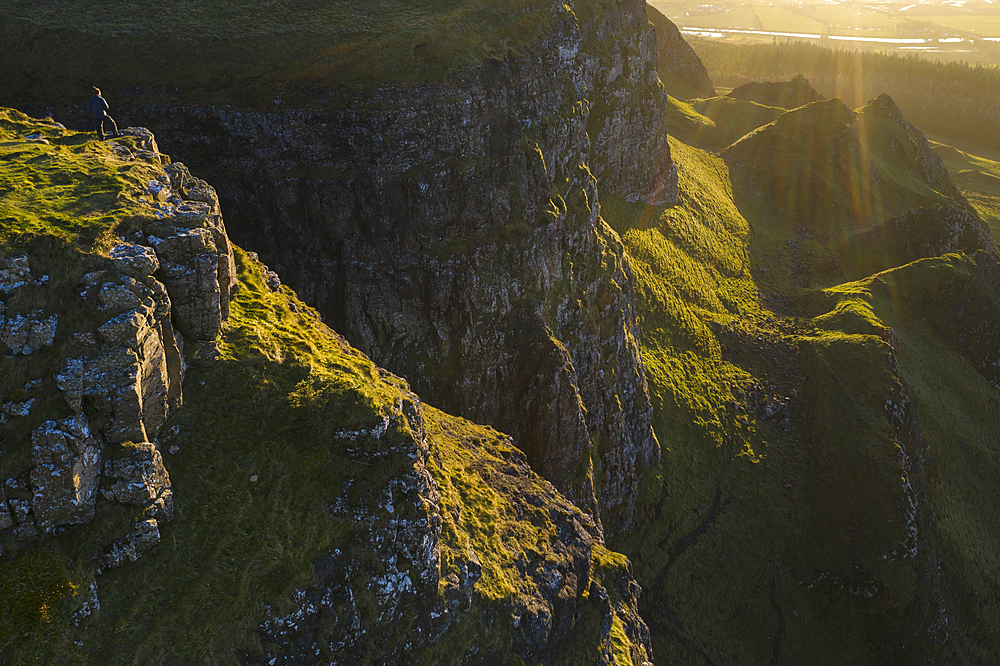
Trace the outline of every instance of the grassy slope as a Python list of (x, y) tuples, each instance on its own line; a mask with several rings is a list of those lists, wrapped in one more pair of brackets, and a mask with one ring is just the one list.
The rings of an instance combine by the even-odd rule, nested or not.
[[(924, 457), (927, 513), (937, 521), (920, 527), (938, 545), (946, 581), (936, 583), (971, 640), (964, 656), (977, 662), (1000, 646), (995, 622), (1000, 534), (996, 527), (996, 498), (987, 479), (997, 473), (998, 391), (916, 314), (926, 307), (947, 309), (950, 301), (904, 281), (899, 288), (912, 296), (905, 302), (865, 282), (838, 285), (835, 270), (817, 277), (811, 288), (795, 278), (795, 262), (820, 266), (831, 252), (819, 238), (791, 238), (781, 215), (766, 207), (743, 204), (725, 162), (677, 140), (670, 146), (680, 169), (681, 205), (667, 210), (626, 204), (602, 193), (603, 215), (622, 237), (635, 268), (643, 350), (654, 402), (656, 431), (665, 449), (663, 466), (647, 482), (638, 529), (615, 544), (631, 556), (644, 589), (644, 616), (652, 629), (657, 660), (690, 663), (877, 663), (938, 655), (936, 628), (923, 625), (919, 636), (910, 636), (931, 585), (923, 564), (899, 555), (907, 542), (907, 493), (902, 486), (898, 438), (882, 409), (897, 389), (885, 327), (896, 329), (898, 372), (908, 388), (931, 455)], [(914, 184), (905, 168), (877, 155), (894, 185), (884, 194), (892, 209), (938, 196)], [(935, 284), (935, 274), (920, 262), (906, 271), (927, 284)], [(722, 128), (726, 117), (707, 113)]]
[[(115, 231), (152, 215), (148, 202), (139, 201), (146, 192), (148, 180), (163, 169), (158, 161), (122, 160), (114, 150), (137, 151), (136, 139), (128, 137), (100, 143), (91, 135), (66, 131), (57, 126), (31, 119), (16, 111), (0, 108), (0, 258), (29, 254), (33, 279), (49, 278), (43, 287), (26, 286), (4, 299), (11, 312), (41, 311), (59, 316), (58, 334), (53, 346), (30, 355), (4, 358), (0, 381), (0, 402), (17, 399), (27, 381), (51, 374), (54, 358), (64, 358), (63, 350), (70, 341), (69, 331), (93, 315), (83, 307), (66, 307), (65, 296), (79, 288), (81, 275), (97, 269), (102, 254), (106, 255), (118, 235)], [(31, 453), (26, 438), (30, 434), (15, 422), (6, 426), (8, 438), (0, 462), (0, 477), (6, 478), (30, 463)], [(63, 418), (64, 402), (54, 385), (45, 384), (32, 414), (45, 418)]]
[(137, 147), (133, 138), (127, 137), (111, 142), (97, 142), (91, 134), (64, 131), (57, 126), (36, 121), (14, 110), (0, 108), (0, 160), (4, 165), (0, 173), (0, 255), (8, 255), (16, 251), (16, 244), (25, 242), (29, 236), (44, 236), (86, 250), (108, 240), (98, 238), (126, 217), (135, 215), (142, 206), (136, 199), (145, 192), (146, 182), (156, 174), (156, 167), (142, 161), (125, 164), (114, 151), (115, 145), (124, 145), (134, 152)]
[(456, 69), (533, 43), (551, 23), (551, 3), (534, 0), (418, 0), (414, 2), (339, 0), (293, 0), (207, 3), (189, 0), (164, 4), (145, 0), (91, 2), (0, 0), (0, 58), (20, 63), (18, 74), (0, 81), (0, 97), (16, 94), (43, 95), (47, 91), (87, 90), (91, 84), (106, 87), (132, 85), (160, 90), (164, 95), (178, 87), (204, 101), (273, 106), (274, 96), (285, 92), (289, 83), (321, 88), (360, 84), (375, 85), (388, 81), (433, 81)]
[[(0, 663), (232, 663), (262, 650), (257, 628), (269, 606), (277, 616), (294, 610), (288, 593), (314, 581), (314, 559), (338, 547), (357, 564), (355, 602), (369, 632), (362, 642), (363, 659), (376, 664), (385, 651), (401, 645), (413, 631), (417, 610), (407, 608), (399, 625), (380, 627), (374, 594), (365, 583), (384, 568), (364, 539), (364, 523), (330, 516), (329, 505), (341, 496), (345, 482), (354, 479), (352, 502), (378, 505), (385, 483), (413, 464), (405, 454), (370, 465), (345, 455), (346, 441), (333, 432), (368, 427), (405, 395), (405, 383), (380, 370), (319, 321), (317, 314), (286, 288), (274, 293), (265, 286), (261, 265), (237, 249), (240, 289), (220, 343), (221, 360), (211, 368), (190, 368), (184, 382), (185, 404), (169, 421), (160, 440), (175, 495), (175, 520), (161, 527), (162, 541), (137, 563), (110, 570), (97, 579), (101, 610), (76, 628), (69, 615), (89, 599), (96, 553), (135, 524), (137, 509), (98, 501), (94, 523), (22, 545), (4, 535), (6, 550), (0, 562)], [(472, 546), (483, 566), (470, 614), (437, 644), (417, 656), (427, 663), (453, 663), (473, 645), (512, 664), (510, 623), (487, 621), (495, 613), (507, 615), (535, 591), (520, 574), (526, 563), (559, 559), (556, 512), (580, 513), (543, 480), (530, 474), (519, 452), (499, 433), (426, 407), (427, 432), (432, 453), (428, 468), (442, 491), (442, 578), (451, 572)], [(0, 149), (8, 151), (1, 172), (0, 209), (7, 213), (2, 256), (29, 251), (33, 268), (47, 268), (54, 301), (72, 299), (77, 279), (145, 208), (136, 198), (157, 165), (117, 160), (110, 145), (2, 110)], [(571, 646), (588, 661), (605, 648), (624, 659), (631, 646), (617, 618), (608, 645), (601, 645), (600, 604), (591, 600), (592, 586), (586, 588)], [(606, 587), (611, 603), (618, 602), (630, 565), (624, 557), (595, 544), (591, 580)], [(13, 391), (29, 378), (49, 373), (60, 341), (51, 352), (3, 362), (3, 386)], [(0, 477), (18, 473), (31, 463), (27, 430), (4, 444)], [(41, 398), (53, 417), (61, 416), (62, 397), (55, 389)], [(52, 144), (25, 144), (19, 136), (43, 130)], [(87, 198), (80, 204), (62, 181), (71, 179)], [(74, 330), (71, 318), (60, 328), (67, 337)], [(407, 432), (388, 432), (385, 439), (406, 438)], [(79, 210), (101, 214), (78, 218)], [(24, 209), (23, 201), (43, 203)]]
[(967, 152), (943, 143), (932, 142), (935, 151), (942, 159), (954, 181), (990, 228), (995, 238), (1000, 238), (1000, 156), (994, 151), (986, 151), (975, 149), (975, 153)]

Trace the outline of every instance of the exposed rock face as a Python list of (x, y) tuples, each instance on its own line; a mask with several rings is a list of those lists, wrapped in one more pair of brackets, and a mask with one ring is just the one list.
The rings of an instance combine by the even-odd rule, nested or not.
[[(62, 526), (84, 524), (93, 518), (99, 488), (109, 500), (150, 510), (157, 519), (171, 519), (173, 507), (170, 480), (154, 440), (170, 412), (182, 404), (183, 348), (204, 356), (220, 329), (236, 286), (233, 258), (214, 191), (177, 163), (148, 187), (156, 218), (147, 220), (131, 241), (113, 247), (98, 269), (77, 277), (76, 292), (43, 276), (35, 280), (28, 255), (0, 261), (0, 295), (11, 299), (0, 300), (0, 339), (6, 347), (0, 366), (14, 368), (18, 357), (30, 354), (39, 357), (33, 371), (46, 365), (58, 391), (44, 392), (46, 377), (28, 382), (16, 400), (3, 400), (0, 409), (0, 441), (12, 446), (27, 445), (30, 432), (31, 467), (6, 481), (7, 492), (0, 515), (0, 531), (13, 528), (18, 539), (29, 539)], [(114, 566), (134, 559), (158, 539), (155, 520), (110, 549), (105, 565)], [(74, 321), (74, 331), (59, 329), (59, 316), (40, 310), (18, 312), (26, 302), (52, 302), (51, 289), (67, 294), (58, 307)], [(124, 131), (139, 139), (140, 155), (123, 155), (123, 159), (143, 158), (156, 164), (162, 161), (151, 133), (139, 127)], [(120, 448), (126, 449), (103, 464), (109, 447)], [(185, 199), (172, 192), (171, 181), (191, 198)], [(65, 415), (44, 422), (36, 413)]]
[[(888, 220), (870, 231), (851, 238), (843, 244), (847, 254), (856, 258), (846, 276), (853, 278), (869, 275), (890, 266), (900, 266), (921, 258), (938, 256), (950, 253), (965, 253), (969, 255), (992, 246), (988, 229), (976, 215), (968, 209), (952, 206), (933, 206), (911, 210), (898, 217)], [(877, 247), (877, 252), (870, 251)]]
[[(716, 93), (714, 86), (703, 63), (672, 22), (657, 9), (647, 3), (646, 8), (649, 20), (655, 31), (657, 47), (656, 65), (661, 77), (666, 74), (674, 77), (703, 97), (714, 97)], [(670, 86), (665, 78), (663, 84)]]
[[(630, 268), (614, 233), (600, 220), (596, 184), (627, 199), (664, 205), (676, 200), (676, 175), (662, 121), (663, 94), (655, 73), (655, 40), (642, 3), (632, 1), (602, 13), (587, 3), (553, 5), (553, 30), (525, 53), (459, 72), (438, 84), (341, 93), (310, 108), (280, 113), (241, 112), (204, 106), (135, 109), (162, 127), (176, 126), (174, 151), (199, 158), (227, 198), (227, 214), (242, 244), (254, 249), (335, 328), (380, 365), (407, 377), (419, 394), (444, 408), (511, 433), (529, 454), (530, 463), (582, 506), (600, 505), (613, 531), (628, 525), (638, 472), (658, 456), (642, 362), (636, 344)], [(599, 460), (606, 486), (593, 488), (592, 460)]]
[[(351, 482), (345, 483), (341, 498), (330, 507), (334, 519), (343, 518), (352, 528), (351, 542), (375, 553), (382, 565), (380, 574), (363, 582), (374, 594), (382, 630), (399, 623), (415, 604), (423, 610), (419, 613), (424, 619), (437, 594), (441, 563), (439, 499), (437, 488), (427, 470), (428, 448), (419, 399), (410, 393), (383, 422), (369, 429), (339, 433), (350, 459), (400, 472), (383, 477), (384, 488), (366, 495), (375, 499), (372, 503), (355, 500)], [(355, 601), (359, 563), (344, 551), (337, 548), (315, 562), (316, 583), (308, 589), (296, 590), (291, 599), (298, 606), (292, 613), (278, 617), (272, 615), (260, 626), (265, 648), (259, 664), (308, 664), (319, 653), (341, 660), (360, 660), (364, 652), (366, 632), (381, 630), (365, 623)], [(385, 663), (397, 663), (404, 656), (397, 651), (385, 657)], [(420, 646), (428, 637), (418, 632), (411, 646)]]
[[(71, 557), (93, 557), (95, 576), (123, 567), (100, 583), (108, 599), (102, 620), (96, 582), (68, 620), (80, 631), (65, 627), (100, 651), (117, 624), (115, 596), (149, 573), (150, 563), (131, 566), (160, 541), (162, 524), (173, 516), (173, 488), (159, 446), (176, 455), (179, 432), (198, 431), (208, 465), (228, 469), (247, 454), (247, 438), (234, 435), (219, 410), (239, 403), (233, 421), (259, 410), (264, 428), (276, 428), (276, 439), (251, 444), (259, 454), (249, 484), (278, 469), (270, 442), (306, 449), (313, 468), (291, 467), (292, 474), (310, 476), (320, 489), (290, 488), (288, 507), (313, 492), (287, 521), (308, 520), (325, 535), (308, 547), (316, 580), (283, 599), (292, 582), (282, 583), (280, 594), (266, 593), (267, 613), (249, 615), (263, 640), (249, 639), (252, 653), (235, 655), (253, 663), (365, 663), (408, 664), (419, 649), (447, 663), (463, 653), (559, 664), (568, 649), (586, 652), (585, 663), (649, 662), (649, 633), (636, 611), (639, 591), (625, 557), (606, 550), (599, 524), (534, 473), (507, 435), (435, 412), (430, 428), (421, 403), (402, 380), (378, 368), (320, 322), (254, 257), (240, 260), (248, 292), (238, 327), (223, 341), (204, 338), (219, 332), (237, 275), (214, 192), (177, 165), (144, 187), (141, 211), (121, 225), (125, 237), (102, 257), (91, 253), (47, 283), (32, 280), (28, 260), (14, 262), (13, 297), (2, 302), (15, 312), (27, 302), (45, 302), (71, 323), (31, 359), (9, 353), (3, 359), (3, 446), (33, 444), (30, 466), (5, 457), (0, 512), (0, 543), (6, 545), (94, 520), (92, 526), (65, 541), (79, 544)], [(589, 464), (589, 416), (609, 429), (629, 427), (598, 404), (590, 415), (581, 407), (577, 365), (595, 373), (623, 350), (609, 347), (611, 356), (577, 361), (547, 322), (600, 339), (601, 326), (624, 327), (633, 314), (610, 313), (630, 278), (617, 237), (599, 222), (595, 207), (564, 202), (552, 215), (590, 226), (577, 271), (590, 278), (574, 293), (599, 305), (591, 312), (582, 306), (548, 315), (519, 301), (500, 352), (530, 361), (519, 381), (500, 377), (512, 390), (531, 385), (538, 395), (500, 407), (529, 414), (552, 407), (547, 419), (575, 432), (584, 456), (565, 462), (565, 451), (538, 449), (547, 466)], [(180, 406), (185, 361), (209, 363), (217, 342), (227, 350), (227, 361), (199, 374), (201, 399), (176, 415), (176, 426), (161, 433), (166, 417)], [(261, 402), (238, 389), (219, 397), (221, 385), (242, 387), (246, 362), (271, 371)], [(233, 518), (196, 490), (188, 504), (213, 515), (210, 526)], [(187, 468), (185, 480), (216, 496), (218, 479)], [(267, 332), (266, 350), (240, 338), (249, 322)], [(582, 167), (575, 194), (596, 193), (595, 183)], [(279, 317), (256, 320), (246, 313), (263, 301)], [(167, 572), (176, 573), (186, 553), (166, 552)], [(592, 400), (630, 401), (634, 396), (591, 392)], [(268, 355), (278, 338), (287, 362)], [(195, 552), (212, 537), (200, 536), (187, 543)], [(467, 496), (470, 488), (491, 493), (484, 501)], [(532, 443), (547, 442), (544, 429)]]
[(34, 465), (29, 474), (33, 493), (32, 511), (40, 529), (49, 533), (56, 525), (77, 524), (88, 522), (93, 516), (98, 484), (101, 453), (99, 445), (90, 432), (85, 418), (81, 415), (69, 418), (60, 423), (48, 421), (32, 433), (32, 458)]
[(671, 158), (664, 125), (665, 96), (657, 75), (657, 37), (645, 11), (645, 2), (623, 2), (618, 10), (596, 11), (584, 1), (575, 5), (583, 41), (581, 51), (584, 80), (583, 97), (591, 102), (587, 129), (592, 146), (588, 164), (595, 177), (609, 191), (623, 196), (629, 201), (644, 201), (659, 207), (677, 203), (677, 172)]
[(9, 294), (19, 287), (26, 285), (31, 279), (30, 267), (27, 255), (6, 259), (0, 259), (0, 294)]
[[(593, 568), (596, 551), (603, 548), (595, 523), (558, 494), (550, 484), (533, 476), (521, 452), (515, 450), (507, 437), (493, 433), (498, 442), (463, 441), (460, 455), (476, 469), (477, 479), (509, 502), (510, 514), (496, 517), (494, 538), (517, 550), (519, 538), (543, 539), (546, 548), (510, 552), (521, 575), (519, 598), (492, 598), (477, 585), (485, 574), (474, 541), (463, 550), (445, 536), (461, 529), (455, 522), (462, 513), (490, 510), (472, 501), (463, 505), (452, 487), (442, 488), (439, 481), (450, 473), (441, 463), (445, 442), (428, 437), (423, 407), (416, 396), (407, 392), (384, 422), (367, 429), (339, 433), (352, 460), (399, 471), (385, 476), (380, 488), (367, 488), (363, 496), (350, 480), (330, 508), (333, 517), (353, 527), (350, 549), (336, 549), (315, 561), (315, 583), (290, 595), (295, 610), (279, 616), (273, 614), (259, 626), (266, 651), (251, 663), (290, 665), (312, 663), (318, 658), (338, 663), (359, 662), (375, 656), (384, 664), (407, 664), (415, 654), (444, 640), (473, 648), (483, 659), (509, 659), (509, 653), (497, 654), (495, 645), (510, 645), (518, 658), (531, 663), (554, 663), (573, 643), (595, 643), (592, 635), (580, 641), (583, 614), (597, 615), (594, 629), (603, 635), (604, 650), (587, 663), (613, 664), (610, 629), (617, 622), (629, 638), (634, 663), (644, 663), (651, 652), (647, 628), (637, 613), (638, 587), (630, 576), (605, 578), (611, 593), (595, 579)], [(403, 644), (385, 641), (372, 646), (372, 635), (386, 635), (415, 616), (418, 621)], [(373, 552), (381, 564), (380, 574), (368, 579), (360, 571), (359, 552)], [(486, 611), (492, 620), (478, 620), (473, 627), (460, 623), (474, 607)], [(358, 605), (361, 594), (368, 594), (377, 607), (377, 621), (372, 624), (372, 611)], [(506, 533), (507, 521), (515, 515), (519, 535)], [(539, 535), (524, 536), (524, 530), (538, 529)], [(483, 633), (495, 637), (496, 643), (482, 639)]]
[(103, 565), (107, 568), (114, 568), (126, 563), (138, 560), (142, 554), (157, 544), (160, 539), (157, 519), (150, 518), (139, 522), (130, 533), (110, 546), (102, 558)]
[(105, 473), (106, 496), (120, 503), (151, 508), (155, 516), (161, 519), (171, 519), (173, 512), (173, 500), (169, 476), (164, 466), (161, 454), (154, 444), (143, 442), (132, 446), (128, 446), (124, 456), (107, 462)]

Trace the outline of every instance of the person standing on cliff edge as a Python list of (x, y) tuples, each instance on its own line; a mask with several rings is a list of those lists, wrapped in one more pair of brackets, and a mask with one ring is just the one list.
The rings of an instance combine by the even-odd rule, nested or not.
[(97, 127), (97, 132), (100, 140), (104, 140), (104, 122), (110, 122), (113, 131), (109, 136), (114, 137), (118, 135), (118, 129), (116, 123), (107, 113), (109, 106), (105, 99), (102, 97), (100, 89), (95, 86), (93, 88), (94, 94), (87, 103), (87, 108), (92, 111)]

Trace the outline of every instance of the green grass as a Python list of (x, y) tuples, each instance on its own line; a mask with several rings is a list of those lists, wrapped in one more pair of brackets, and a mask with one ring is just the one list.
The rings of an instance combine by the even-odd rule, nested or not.
[[(188, 0), (163, 5), (149, 0), (103, 1), (84, 4), (62, 0), (39, 3), (22, 0), (5, 0), (0, 57), (20, 64), (17, 73), (0, 84), (0, 93), (25, 94), (118, 86), (128, 84), (164, 91), (179, 88), (200, 98), (241, 105), (274, 107), (273, 97), (299, 87), (372, 86), (387, 82), (416, 82), (436, 80), (457, 69), (503, 55), (533, 43), (551, 24), (551, 4), (530, 0), (436, 0), (360, 2), (356, 0), (293, 0), (207, 3)], [(306, 103), (287, 94), (285, 104)]]
[[(92, 134), (69, 131), (32, 119), (14, 110), (0, 108), (0, 256), (10, 255), (31, 238), (45, 236), (66, 241), (87, 251), (97, 244), (108, 242), (115, 229), (125, 218), (137, 215), (142, 206), (136, 199), (146, 194), (146, 182), (162, 170), (146, 162), (122, 160), (113, 150), (113, 144), (127, 147), (130, 152), (138, 149), (132, 136), (99, 143)], [(39, 135), (48, 142), (30, 141), (25, 137)]]
[(995, 239), (1000, 238), (1000, 156), (993, 151), (974, 147), (967, 147), (976, 153), (963, 151), (955, 147), (940, 143), (932, 143), (935, 151), (941, 158), (956, 184), (970, 203), (988, 225)]
[[(967, 141), (974, 145), (996, 149), (1000, 144), (997, 122), (1000, 84), (1000, 69), (994, 64), (969, 64), (972, 54), (953, 62), (941, 62), (911, 53), (871, 52), (855, 51), (848, 48), (832, 48), (812, 42), (780, 42), (766, 37), (767, 44), (729, 44), (714, 40), (692, 39), (691, 43), (706, 67), (716, 86), (739, 86), (751, 81), (786, 81), (797, 75), (804, 75), (819, 93), (828, 98), (841, 98), (851, 108), (860, 107), (883, 92), (889, 94), (899, 106), (907, 120), (925, 132), (945, 137), (950, 141)], [(993, 46), (983, 47), (995, 63), (1000, 50)]]
[[(373, 364), (320, 324), (315, 313), (288, 293), (273, 294), (265, 287), (259, 268), (238, 251), (241, 286), (221, 345), (222, 359), (213, 369), (190, 369), (185, 382), (185, 405), (166, 426), (170, 434), (162, 440), (163, 449), (179, 445), (181, 453), (166, 456), (176, 500), (174, 523), (160, 527), (163, 540), (141, 563), (111, 570), (98, 580), (102, 614), (83, 635), (83, 649), (71, 646), (77, 635), (60, 616), (61, 630), (41, 643), (27, 642), (19, 653), (24, 660), (45, 663), (55, 655), (70, 655), (89, 663), (102, 658), (117, 663), (188, 663), (194, 654), (213, 655), (214, 663), (236, 663), (235, 654), (260, 650), (255, 626), (264, 618), (264, 605), (271, 602), (278, 613), (290, 605), (286, 594), (312, 581), (312, 559), (336, 545), (357, 548), (352, 524), (330, 519), (326, 504), (336, 498), (345, 480), (358, 474), (376, 488), (380, 480), (398, 471), (398, 461), (373, 470), (344, 456), (331, 442), (333, 430), (369, 427), (399, 396), (399, 389), (382, 380)], [(99, 500), (94, 524), (61, 537), (44, 537), (39, 547), (55, 548), (72, 565), (72, 581), (86, 590), (94, 572), (93, 554), (130, 527), (129, 510)]]
[[(612, 542), (632, 559), (644, 592), (641, 610), (651, 628), (657, 660), (680, 663), (879, 663), (945, 656), (938, 644), (914, 638), (922, 607), (935, 614), (935, 589), (925, 577), (925, 560), (900, 558), (907, 542), (908, 498), (902, 478), (920, 493), (922, 553), (937, 552), (951, 590), (961, 590), (950, 611), (972, 638), (964, 654), (975, 662), (996, 649), (994, 589), (996, 578), (995, 494), (973, 495), (995, 471), (996, 393), (975, 370), (968, 353), (936, 323), (955, 317), (954, 303), (966, 303), (981, 285), (963, 257), (919, 261), (901, 268), (885, 255), (873, 270), (890, 270), (858, 282), (842, 283), (838, 244), (855, 233), (858, 210), (870, 225), (913, 206), (948, 201), (948, 182), (926, 183), (897, 127), (868, 107), (853, 117), (836, 101), (783, 114), (759, 129), (738, 114), (707, 113), (720, 131), (747, 132), (744, 159), (723, 159), (676, 140), (670, 144), (679, 169), (681, 202), (670, 210), (626, 204), (602, 192), (602, 215), (620, 235), (634, 268), (643, 355), (664, 462), (645, 478), (633, 532)], [(904, 442), (914, 467), (904, 470), (897, 444), (905, 435), (886, 417), (885, 405), (896, 399), (900, 379), (906, 382), (931, 453), (926, 456), (914, 440)], [(861, 144), (836, 153), (827, 138), (854, 126)], [(783, 197), (802, 191), (797, 178), (812, 178), (814, 200), (798, 204)], [(840, 201), (841, 213), (825, 219), (809, 207), (817, 200)], [(964, 310), (992, 322), (992, 306), (968, 305)], [(866, 192), (857, 186), (871, 172), (879, 175), (879, 186)], [(964, 321), (954, 329), (975, 331), (975, 322)], [(772, 188), (775, 172), (788, 182)]]
[(699, 128), (687, 134), (693, 144), (721, 149), (735, 142), (751, 131), (769, 123), (785, 112), (785, 109), (763, 105), (756, 102), (737, 99), (725, 96), (700, 100), (692, 100), (690, 104), (692, 109), (713, 121), (714, 125), (708, 128)]
[[(380, 606), (368, 583), (387, 568), (368, 541), (367, 524), (345, 515), (331, 516), (330, 505), (346, 494), (354, 509), (378, 517), (387, 484), (412, 470), (413, 423), (397, 420), (379, 443), (362, 438), (352, 443), (336, 433), (371, 427), (410, 398), (404, 382), (381, 370), (322, 323), (316, 313), (286, 288), (274, 293), (265, 284), (261, 265), (236, 249), (240, 288), (219, 342), (221, 359), (211, 368), (190, 367), (185, 379), (184, 402), (159, 436), (175, 497), (175, 519), (160, 525), (162, 541), (138, 562), (107, 571), (96, 579), (101, 611), (74, 627), (69, 617), (87, 601), (102, 548), (127, 533), (141, 516), (139, 510), (98, 499), (93, 523), (23, 544), (5, 535), (0, 571), (0, 663), (237, 663), (264, 650), (258, 628), (269, 610), (278, 617), (295, 609), (288, 595), (315, 582), (317, 558), (339, 549), (354, 569), (349, 579), (357, 609), (367, 630), (353, 654), (362, 663), (377, 663), (410, 639), (430, 598), (404, 606), (392, 626), (380, 622)], [(0, 117), (0, 149), (11, 147), (0, 169), (6, 189), (0, 204), (10, 217), (2, 247), (7, 254), (28, 253), (34, 277), (51, 276), (45, 284), (24, 287), (5, 299), (7, 306), (60, 312), (60, 334), (52, 348), (27, 357), (0, 359), (0, 401), (16, 398), (27, 380), (46, 375), (72, 351), (70, 334), (92, 325), (93, 314), (72, 305), (82, 274), (104, 266), (104, 253), (116, 237), (150, 221), (149, 205), (139, 200), (147, 179), (163, 172), (158, 165), (117, 159), (110, 145), (5, 110)], [(472, 646), (518, 664), (510, 649), (517, 638), (509, 623), (485, 621), (493, 615), (509, 616), (541, 592), (524, 572), (565, 558), (560, 541), (567, 517), (584, 522), (583, 514), (532, 472), (506, 436), (426, 407), (427, 438), (432, 454), (428, 467), (441, 490), (442, 579), (455, 576), (470, 552), (476, 553), (483, 572), (464, 617), (444, 636), (418, 654), (423, 663), (456, 663)], [(601, 625), (603, 608), (591, 591), (603, 585), (616, 605), (630, 577), (628, 560), (594, 543), (592, 578), (578, 604), (582, 620), (571, 636), (574, 652), (592, 661), (605, 646), (623, 656), (643, 653), (625, 634), (619, 617), (613, 634)], [(31, 465), (30, 427), (16, 423), (6, 426), (0, 478), (16, 476)], [(31, 414), (35, 418), (62, 418), (67, 410), (60, 392), (47, 382)], [(409, 521), (427, 520), (428, 505), (400, 502), (395, 514)], [(363, 453), (400, 445), (403, 451), (372, 462), (347, 451), (349, 444)], [(335, 612), (321, 629), (334, 637), (344, 631)], [(50, 144), (26, 142), (24, 136), (41, 130)]]
[[(428, 466), (441, 492), (442, 540), (442, 573), (457, 571), (457, 565), (467, 559), (469, 551), (476, 553), (482, 566), (481, 578), (474, 588), (473, 616), (416, 656), (424, 663), (456, 662), (456, 655), (468, 654), (471, 649), (496, 654), (502, 663), (517, 663), (519, 659), (508, 653), (500, 656), (515, 635), (506, 622), (488, 620), (490, 613), (502, 617), (516, 612), (521, 602), (541, 594), (531, 574), (541, 562), (566, 564), (572, 554), (564, 552), (561, 541), (567, 514), (582, 520), (581, 511), (560, 496), (544, 480), (528, 473), (520, 453), (509, 439), (492, 429), (425, 407), (428, 432), (435, 448), (434, 463)], [(617, 589), (630, 577), (629, 561), (595, 542), (591, 562), (591, 577), (577, 605), (578, 621), (567, 644), (553, 655), (560, 664), (594, 662), (608, 631), (596, 622), (601, 608), (595, 597), (595, 585), (604, 587), (615, 605), (622, 599)], [(624, 633), (620, 617), (615, 614), (610, 635), (615, 653), (622, 659), (639, 649)]]
[[(42, 285), (26, 285), (3, 299), (10, 312), (28, 313), (40, 310), (47, 316), (58, 315), (57, 334), (53, 345), (30, 355), (0, 356), (0, 401), (17, 400), (27, 382), (53, 374), (53, 366), (80, 349), (72, 347), (72, 332), (93, 329), (93, 313), (80, 301), (66, 299), (80, 288), (83, 274), (104, 268), (108, 250), (135, 225), (155, 219), (150, 203), (138, 200), (145, 196), (148, 180), (163, 173), (159, 162), (120, 158), (114, 150), (137, 152), (136, 140), (130, 136), (100, 143), (92, 134), (64, 130), (45, 121), (34, 120), (14, 110), (0, 108), (0, 258), (28, 255), (33, 280), (47, 279)], [(0, 475), (3, 479), (21, 472), (31, 461), (28, 421), (15, 420), (6, 425), (4, 454), (0, 459)], [(45, 381), (32, 409), (33, 417), (59, 420), (67, 415), (65, 401), (54, 384)], [(39, 134), (47, 143), (26, 139)]]
[(0, 607), (0, 654), (15, 651), (18, 642), (39, 635), (51, 638), (50, 626), (58, 613), (60, 602), (65, 606), (67, 600), (77, 594), (77, 586), (72, 584), (70, 574), (63, 559), (50, 548), (38, 547), (0, 561), (0, 597), (5, 601)]

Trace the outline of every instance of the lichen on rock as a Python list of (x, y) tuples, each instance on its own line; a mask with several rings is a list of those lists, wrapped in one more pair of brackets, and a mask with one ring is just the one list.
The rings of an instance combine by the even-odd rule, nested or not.
[[(132, 240), (119, 239), (103, 250), (84, 241), (52, 248), (46, 246), (54, 230), (26, 233), (14, 242), (29, 252), (0, 260), (0, 341), (6, 354), (0, 366), (20, 377), (45, 367), (46, 379), (28, 381), (15, 398), (0, 401), (0, 433), (8, 448), (30, 450), (29, 456), (5, 458), (7, 496), (0, 517), (0, 530), (12, 529), (16, 538), (29, 541), (39, 534), (93, 521), (101, 487), (107, 500), (147, 511), (160, 520), (170, 520), (173, 510), (171, 482), (155, 440), (165, 421), (182, 403), (181, 385), (186, 364), (181, 346), (205, 359), (225, 319), (236, 282), (233, 258), (214, 191), (179, 164), (169, 166), (172, 174), (186, 174), (193, 200), (175, 195), (152, 133), (142, 128), (127, 128), (107, 152), (60, 152), (60, 140), (71, 133), (64, 128), (45, 125), (47, 151), (70, 164), (99, 169), (109, 165), (130, 173), (129, 190), (117, 193), (114, 201), (125, 201), (128, 218), (121, 226)], [(107, 564), (133, 560), (156, 540), (147, 526), (112, 549)], [(34, 267), (60, 265), (61, 273), (36, 278)], [(9, 123), (31, 126), (34, 121), (4, 110)], [(174, 328), (178, 326), (192, 338), (187, 346)], [(39, 359), (29, 366), (17, 358), (28, 355)], [(161, 245), (147, 242), (156, 234), (165, 237)], [(118, 225), (122, 210), (107, 218)], [(46, 304), (44, 309), (24, 307), (33, 303)], [(142, 182), (144, 173), (157, 176)]]

